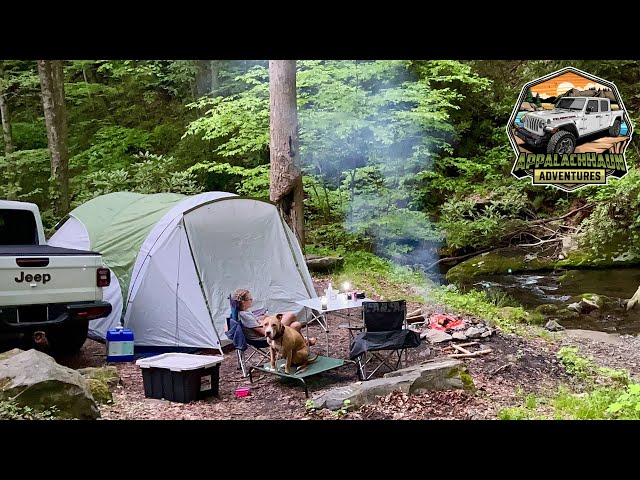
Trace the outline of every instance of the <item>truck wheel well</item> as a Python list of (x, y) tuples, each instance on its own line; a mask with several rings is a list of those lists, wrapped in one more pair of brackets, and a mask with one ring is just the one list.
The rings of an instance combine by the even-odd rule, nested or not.
[(567, 131), (571, 133), (577, 138), (578, 138), (579, 134), (578, 135), (577, 128), (573, 125), (564, 125), (558, 128), (558, 130), (560, 130)]

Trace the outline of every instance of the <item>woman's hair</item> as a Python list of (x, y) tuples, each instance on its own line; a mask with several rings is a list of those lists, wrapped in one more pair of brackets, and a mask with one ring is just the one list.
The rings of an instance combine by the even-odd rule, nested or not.
[(240, 288), (235, 290), (233, 294), (233, 298), (238, 302), (245, 302), (249, 294), (250, 293), (248, 289)]

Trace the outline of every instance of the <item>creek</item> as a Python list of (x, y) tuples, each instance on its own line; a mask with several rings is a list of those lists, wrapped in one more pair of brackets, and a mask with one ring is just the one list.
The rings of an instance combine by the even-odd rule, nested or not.
[(611, 299), (603, 309), (571, 318), (564, 318), (558, 322), (566, 328), (596, 330), (609, 333), (630, 334), (640, 334), (640, 307), (627, 312), (624, 306), (626, 300), (632, 297), (640, 284), (640, 268), (621, 268), (619, 269), (586, 269), (557, 272), (543, 272), (483, 275), (471, 277), (461, 285), (464, 290), (472, 289), (485, 290), (494, 298), (505, 300), (510, 297), (524, 307), (531, 310), (542, 304), (554, 304), (563, 309), (571, 303), (577, 301), (576, 297), (587, 292), (605, 296)]

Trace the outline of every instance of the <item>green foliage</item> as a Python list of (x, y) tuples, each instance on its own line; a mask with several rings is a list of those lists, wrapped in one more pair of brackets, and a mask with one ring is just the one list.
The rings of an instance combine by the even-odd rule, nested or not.
[(578, 354), (578, 349), (574, 347), (563, 347), (558, 351), (557, 355), (560, 361), (565, 366), (566, 372), (581, 381), (586, 381), (595, 374), (595, 368), (591, 359), (585, 359)]
[(31, 407), (18, 405), (14, 400), (0, 400), (0, 420), (53, 420), (57, 419), (58, 408), (52, 407), (41, 412), (33, 410)]
[(318, 409), (317, 408), (314, 401), (311, 399), (307, 399), (305, 403), (305, 409), (306, 413), (312, 413), (316, 411)]
[(132, 155), (133, 159), (137, 161), (128, 167), (115, 170), (101, 170), (75, 177), (72, 182), (73, 189), (80, 193), (74, 198), (72, 208), (100, 195), (118, 191), (130, 191), (142, 193), (157, 193), (164, 192), (181, 193), (189, 195), (200, 193), (203, 188), (197, 183), (195, 175), (188, 171), (179, 171), (176, 161), (173, 157), (166, 158), (161, 155), (156, 155), (147, 152), (139, 154)]
[(98, 171), (127, 169), (133, 160), (133, 155), (141, 151), (146, 151), (150, 145), (150, 134), (142, 130), (115, 126), (100, 128), (95, 135), (93, 146), (70, 159), (70, 167), (75, 171), (91, 174)]
[[(569, 374), (580, 381), (587, 388), (585, 392), (577, 394), (571, 391), (565, 386), (561, 386), (555, 394), (549, 399), (537, 399), (532, 402), (530, 394), (523, 402), (523, 406), (506, 409), (499, 412), (498, 417), (502, 419), (521, 419), (542, 418), (565, 419), (640, 419), (640, 384), (631, 383), (629, 373), (625, 370), (615, 370), (607, 368), (599, 368), (589, 359), (582, 358), (578, 353), (577, 348), (563, 347), (558, 351), (557, 355)], [(542, 404), (552, 407), (543, 413), (538, 407)]]
[(350, 406), (351, 402), (348, 398), (343, 401), (342, 407), (332, 412), (332, 416), (336, 418), (339, 418), (347, 415), (348, 411), (350, 410)]
[(612, 418), (629, 420), (631, 419), (636, 420), (640, 419), (640, 384), (631, 384), (625, 391), (615, 398), (614, 402), (609, 405), (606, 411)]
[[(430, 163), (435, 151), (450, 150), (448, 139), (455, 132), (449, 120), (450, 113), (458, 108), (463, 96), (449, 85), (474, 85), (470, 89), (483, 89), (488, 83), (476, 77), (468, 67), (457, 62), (434, 61), (418, 65), (399, 61), (354, 62), (344, 61), (307, 61), (298, 63), (297, 80), (302, 159), (306, 170), (317, 174), (318, 180), (309, 184), (315, 197), (306, 206), (319, 221), (317, 227), (321, 231), (311, 240), (319, 244), (323, 236), (327, 245), (337, 246), (340, 241), (376, 246), (377, 251), (401, 262), (426, 246), (425, 242), (441, 242), (442, 235), (425, 214), (415, 209), (410, 187), (416, 173)], [(229, 160), (223, 163), (218, 159), (198, 163), (195, 168), (209, 173), (240, 174), (236, 166), (255, 168), (257, 162), (265, 162), (268, 145), (268, 73), (265, 67), (255, 66), (235, 79), (247, 89), (226, 97), (204, 98), (190, 104), (191, 108), (207, 113), (189, 124), (185, 135), (195, 135), (214, 142), (213, 155)], [(351, 237), (340, 232), (341, 219)]]
[(190, 168), (188, 173), (196, 173), (200, 174), (204, 173), (215, 176), (220, 175), (225, 175), (229, 177), (238, 178), (235, 184), (234, 190), (239, 194), (256, 198), (269, 199), (270, 170), (268, 165), (263, 165), (253, 168), (246, 168), (238, 166), (233, 166), (228, 163), (200, 162)]
[(595, 203), (595, 208), (592, 214), (582, 224), (583, 235), (580, 240), (580, 246), (594, 249), (596, 253), (601, 253), (616, 236), (622, 234), (630, 234), (631, 246), (640, 252), (640, 191), (640, 174), (637, 169), (631, 169), (623, 179), (609, 181), (608, 185), (590, 189), (586, 188), (584, 194), (587, 200)]
[(48, 194), (48, 189), (50, 173), (50, 162), (48, 149), (39, 149), (37, 150), (22, 150), (14, 152), (9, 159), (0, 155), (0, 198), (32, 202), (38, 204), (43, 211), (49, 209)]
[(243, 158), (248, 159), (265, 158), (269, 143), (269, 95), (268, 72), (264, 67), (256, 66), (243, 75), (238, 76), (235, 80), (246, 85), (247, 89), (228, 97), (202, 98), (186, 107), (206, 111), (205, 115), (190, 123), (184, 135), (197, 135), (205, 139), (219, 141), (213, 152), (224, 158)]
[(48, 144), (46, 128), (43, 120), (39, 119), (38, 121), (28, 122), (12, 122), (12, 133), (14, 146), (17, 151), (27, 150), (48, 149)]
[(619, 396), (618, 390), (607, 387), (597, 389), (585, 394), (576, 394), (572, 393), (566, 388), (560, 388), (558, 393), (553, 400), (552, 405), (554, 409), (553, 415), (553, 419), (597, 420), (601, 419), (616, 418), (607, 413), (608, 408)]
[(480, 249), (498, 243), (505, 233), (513, 231), (517, 225), (523, 221), (518, 218), (523, 217), (529, 204), (526, 194), (516, 189), (501, 186), (482, 199), (476, 195), (463, 198), (453, 198), (445, 202), (442, 206), (442, 215), (439, 226), (447, 232), (447, 244), (454, 248), (463, 248), (469, 246)]

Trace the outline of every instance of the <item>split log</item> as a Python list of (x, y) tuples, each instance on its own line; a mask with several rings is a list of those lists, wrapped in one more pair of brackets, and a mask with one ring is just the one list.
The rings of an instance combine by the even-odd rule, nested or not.
[(453, 344), (453, 343), (443, 348), (443, 350), (450, 349), (454, 348), (454, 345), (458, 347), (464, 347), (473, 345), (477, 345), (481, 344), (477, 341), (470, 341), (472, 342), (468, 342), (457, 344)]
[(471, 354), (472, 352), (460, 346), (455, 344), (451, 344), (451, 347), (456, 350), (462, 353), (467, 354)]
[(456, 354), (451, 354), (447, 356), (450, 358), (464, 358), (473, 357), (490, 353), (492, 352), (492, 349), (488, 348), (489, 349), (482, 350), (475, 352), (467, 354), (462, 353)]

